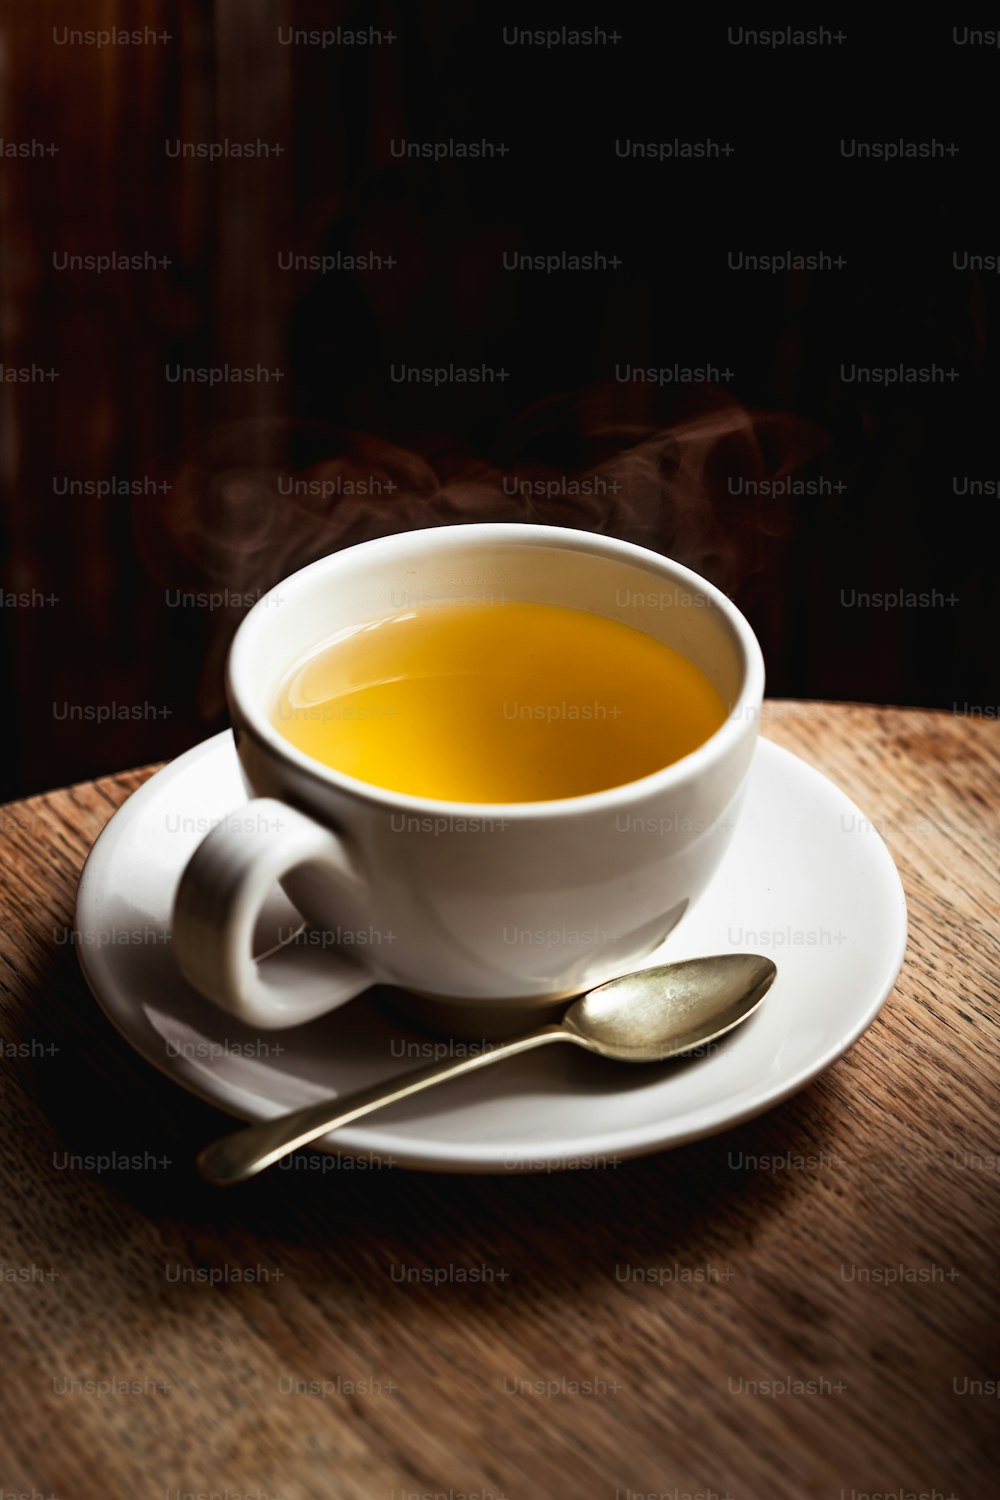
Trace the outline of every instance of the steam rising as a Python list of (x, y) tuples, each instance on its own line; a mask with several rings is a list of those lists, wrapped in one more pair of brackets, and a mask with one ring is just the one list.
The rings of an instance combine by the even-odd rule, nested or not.
[[(378, 438), (336, 427), (289, 422), (239, 424), (212, 432), (161, 504), (137, 512), (138, 539), (152, 573), (170, 588), (224, 590), (246, 604), (295, 570), (332, 551), (375, 537), (432, 526), (473, 521), (514, 521), (576, 528), (632, 540), (693, 567), (730, 594), (763, 565), (768, 539), (786, 531), (792, 507), (768, 491), (828, 445), (820, 429), (784, 413), (754, 413), (713, 392), (713, 406), (662, 429), (636, 419), (622, 393), (601, 390), (536, 406), (522, 417), (495, 462), (444, 453), (432, 461)], [(242, 609), (225, 612), (208, 670), (213, 677)]]

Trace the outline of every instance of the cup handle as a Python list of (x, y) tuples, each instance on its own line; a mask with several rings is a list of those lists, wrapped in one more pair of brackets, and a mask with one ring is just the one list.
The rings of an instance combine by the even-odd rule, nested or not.
[(262, 907), (274, 884), (297, 867), (307, 866), (321, 872), (331, 883), (357, 900), (367, 889), (341, 837), (277, 799), (258, 798), (246, 804), (254, 817), (213, 828), (194, 852), (181, 877), (173, 912), (174, 949), (183, 976), (201, 993), (251, 1027), (269, 1029), (295, 1026), (311, 1020), (371, 986), (375, 978), (365, 969), (331, 950), (291, 944), (255, 961), (252, 948), (255, 926)]

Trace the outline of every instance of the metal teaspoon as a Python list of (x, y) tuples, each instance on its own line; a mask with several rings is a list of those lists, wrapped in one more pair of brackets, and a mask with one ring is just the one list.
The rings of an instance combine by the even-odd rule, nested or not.
[(197, 1159), (202, 1176), (216, 1185), (233, 1185), (261, 1172), (297, 1149), (363, 1116), (420, 1091), (542, 1045), (567, 1041), (611, 1060), (635, 1063), (654, 1063), (694, 1050), (733, 1029), (757, 1009), (778, 973), (773, 961), (754, 954), (728, 954), (676, 962), (627, 974), (592, 989), (570, 1004), (560, 1022), (546, 1025), (471, 1056), (431, 1064), (347, 1096), (325, 1100), (229, 1134), (204, 1148)]

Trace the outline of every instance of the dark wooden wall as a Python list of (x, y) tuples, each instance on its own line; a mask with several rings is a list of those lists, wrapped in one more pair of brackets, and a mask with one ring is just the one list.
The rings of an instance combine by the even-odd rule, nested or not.
[[(0, 652), (11, 687), (0, 791), (7, 796), (169, 755), (224, 724), (220, 662), (242, 608), (171, 607), (175, 590), (254, 593), (309, 557), (369, 534), (473, 516), (526, 517), (613, 531), (685, 557), (736, 595), (763, 639), (773, 693), (991, 709), (997, 699), (990, 531), (997, 499), (956, 495), (955, 477), (993, 478), (998, 390), (992, 336), (998, 297), (988, 277), (952, 268), (954, 248), (992, 250), (993, 210), (981, 182), (993, 129), (985, 91), (969, 86), (963, 120), (926, 119), (913, 70), (895, 68), (893, 87), (925, 134), (961, 134), (963, 158), (870, 170), (836, 159), (848, 97), (870, 101), (851, 128), (896, 137), (893, 110), (873, 111), (866, 67), (891, 68), (889, 43), (835, 59), (738, 57), (714, 23), (696, 21), (638, 34), (645, 22), (622, 18), (623, 44), (584, 55), (505, 48), (497, 19), (459, 6), (309, 5), (293, 0), (20, 2), (1, 12), (3, 140), (57, 145), (56, 154), (4, 159), (0, 207), (0, 356), (6, 369), (57, 369), (58, 379), (0, 383), (1, 585), (9, 602), (0, 612)], [(617, 160), (612, 143), (711, 136), (738, 142), (732, 161), (662, 165)], [(841, 361), (955, 365), (955, 384), (883, 391), (839, 379)], [(727, 269), (728, 250), (827, 250), (848, 260), (838, 273), (738, 274)], [(625, 387), (613, 374), (621, 365), (719, 364), (736, 372), (721, 389)], [(506, 273), (503, 252), (617, 253), (620, 269), (591, 277)], [(596, 502), (507, 494), (503, 480), (594, 470), (621, 487)], [(503, 140), (504, 159), (434, 165), (395, 158), (393, 140)], [(435, 389), (391, 380), (390, 363), (502, 366), (506, 381)], [(370, 48), (282, 46), (278, 28), (340, 25), (392, 29), (395, 42)], [(167, 368), (226, 364), (282, 370), (282, 380), (209, 388), (171, 383)], [(393, 269), (320, 274), (279, 270), (283, 252), (393, 256)], [(269, 160), (175, 160), (167, 141), (262, 141), (283, 147)], [(162, 255), (169, 267), (107, 274), (57, 269), (56, 257), (105, 251)], [(171, 40), (137, 47), (57, 45), (61, 29), (117, 26), (168, 32)], [(375, 496), (285, 497), (278, 483), (283, 474), (378, 480)], [(732, 494), (732, 481), (796, 474), (822, 491), (783, 499)], [(853, 608), (845, 598), (901, 590), (942, 596), (928, 607)], [(139, 484), (140, 495), (59, 494), (71, 482)]]

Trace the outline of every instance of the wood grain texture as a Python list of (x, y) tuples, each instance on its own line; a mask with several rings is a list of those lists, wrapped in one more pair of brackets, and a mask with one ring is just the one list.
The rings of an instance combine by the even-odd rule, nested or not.
[[(713, 1140), (598, 1172), (472, 1179), (353, 1168), (273, 1174), (236, 1192), (212, 1192), (194, 1178), (192, 1155), (227, 1119), (175, 1087), (127, 1049), (87, 994), (68, 935), (78, 871), (95, 834), (147, 772), (128, 773), (0, 808), (0, 1064), (3, 1377), (0, 1488), (82, 1500), (211, 1492), (289, 1499), (396, 1500), (431, 1493), (518, 1497), (732, 1496), (732, 1500), (860, 1500), (865, 1494), (916, 1491), (979, 1500), (993, 1493), (998, 1356), (995, 1335), (1000, 1172), (997, 1133), (997, 877), (1000, 735), (994, 723), (924, 711), (777, 702), (767, 706), (764, 731), (834, 777), (883, 833), (902, 871), (912, 920), (908, 957), (898, 987), (872, 1029), (823, 1078), (770, 1114)], [(113, 1151), (146, 1163), (98, 1171), (69, 1163)]]

